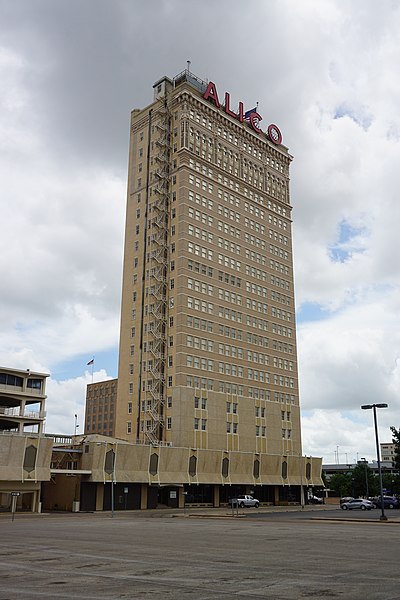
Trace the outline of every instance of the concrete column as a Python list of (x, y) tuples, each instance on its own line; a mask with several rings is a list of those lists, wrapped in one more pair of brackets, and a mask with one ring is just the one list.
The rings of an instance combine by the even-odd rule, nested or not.
[(147, 503), (148, 489), (148, 485), (143, 483), (142, 485), (141, 483), (141, 494), (140, 509), (143, 510), (147, 509)]
[(213, 506), (215, 507), (219, 507), (220, 505), (220, 489), (218, 484), (215, 484), (214, 487), (214, 499)]
[(279, 505), (279, 488), (278, 486), (274, 486), (274, 505)]
[(97, 483), (96, 492), (96, 506), (95, 511), (99, 511), (103, 510), (104, 496), (104, 484), (100, 483)]
[(178, 488), (178, 508), (184, 508), (185, 500), (184, 488), (183, 487), (179, 487), (181, 488)]

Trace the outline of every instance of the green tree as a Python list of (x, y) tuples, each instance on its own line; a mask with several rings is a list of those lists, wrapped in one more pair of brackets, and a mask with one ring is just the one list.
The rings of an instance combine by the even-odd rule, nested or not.
[(376, 496), (378, 489), (378, 479), (366, 462), (365, 463), (361, 463), (357, 464), (352, 471), (352, 476), (351, 474), (353, 484), (352, 489), (355, 497), (359, 497)]
[(341, 497), (348, 496), (352, 494), (352, 486), (351, 475), (342, 473), (338, 473), (331, 476), (329, 480), (328, 485), (330, 490), (334, 491)]
[(395, 445), (394, 467), (399, 470), (400, 470), (400, 427), (398, 430), (394, 427), (390, 427), (392, 434), (392, 441)]

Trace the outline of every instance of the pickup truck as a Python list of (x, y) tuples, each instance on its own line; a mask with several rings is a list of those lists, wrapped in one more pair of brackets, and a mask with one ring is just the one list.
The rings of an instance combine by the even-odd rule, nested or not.
[(259, 500), (255, 499), (253, 496), (249, 495), (240, 495), (235, 498), (230, 498), (230, 502), (232, 506), (237, 506), (241, 508), (248, 507), (259, 507)]

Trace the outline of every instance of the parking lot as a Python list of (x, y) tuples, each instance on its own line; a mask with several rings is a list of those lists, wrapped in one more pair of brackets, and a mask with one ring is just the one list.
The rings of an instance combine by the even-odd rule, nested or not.
[(134, 512), (117, 513), (112, 519), (110, 513), (84, 514), (17, 515), (13, 523), (9, 515), (2, 515), (0, 522), (0, 600), (55, 598), (61, 600), (74, 598), (97, 599), (168, 599), (215, 600), (221, 598), (267, 598), (271, 600), (337, 598), (346, 599), (399, 600), (398, 541), (400, 530), (400, 519), (381, 524), (377, 510), (366, 515), (360, 511), (344, 514), (341, 510), (269, 511), (240, 511), (243, 516), (232, 518), (227, 509), (215, 511), (189, 511), (185, 514), (176, 511)]

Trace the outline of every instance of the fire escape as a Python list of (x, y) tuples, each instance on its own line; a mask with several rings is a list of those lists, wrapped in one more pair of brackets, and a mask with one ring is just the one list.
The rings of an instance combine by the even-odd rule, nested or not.
[(145, 391), (145, 417), (144, 432), (147, 439), (152, 445), (159, 445), (163, 437), (165, 396), (166, 392), (166, 382), (167, 316), (168, 243), (169, 181), (170, 119), (166, 99), (158, 112), (155, 123), (157, 133), (155, 143), (155, 151), (154, 158), (155, 166), (153, 192), (153, 200), (151, 208), (151, 227), (149, 231), (147, 285), (149, 290), (148, 301), (149, 305), (147, 335), (147, 346), (150, 358), (147, 364), (147, 383)]

